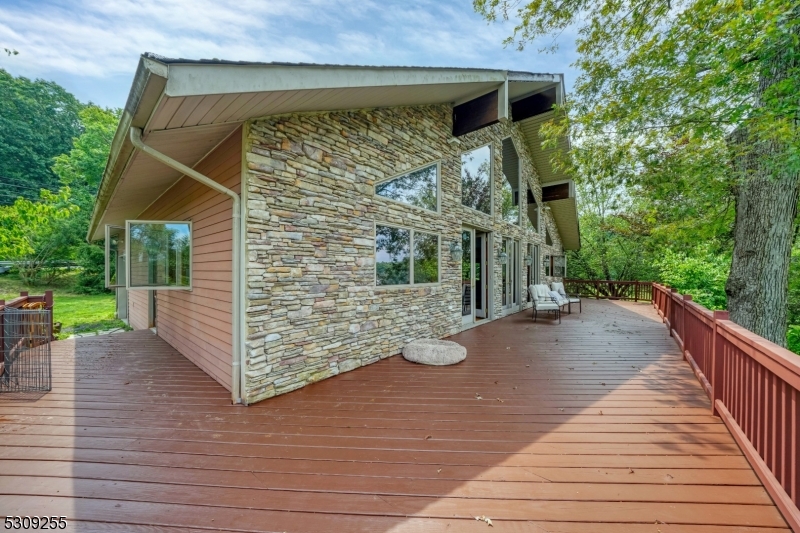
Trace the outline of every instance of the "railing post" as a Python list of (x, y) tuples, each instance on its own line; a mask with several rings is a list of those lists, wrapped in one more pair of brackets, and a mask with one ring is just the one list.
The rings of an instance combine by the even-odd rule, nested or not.
[[(683, 306), (681, 315), (681, 329), (680, 334), (683, 345), (683, 350), (684, 358), (686, 358), (687, 346), (687, 338), (688, 336), (686, 328), (686, 320), (687, 310), (686, 301), (692, 301), (692, 296), (687, 294), (683, 295)], [(697, 354), (695, 354), (695, 362), (697, 359)]]
[(49, 317), (49, 328), (50, 341), (55, 340), (53, 329), (54, 322), (53, 317), (53, 292), (50, 290), (44, 291), (45, 309), (50, 310)]
[(722, 351), (723, 344), (720, 339), (718, 331), (719, 327), (718, 320), (729, 320), (729, 311), (713, 311), (712, 349), (711, 352), (711, 371), (708, 377), (712, 390), (711, 399), (712, 415), (720, 417), (716, 404), (717, 399), (722, 399), (722, 394), (724, 386), (724, 359)]
[(5, 361), (4, 363), (5, 355), (4, 329), (5, 300), (0, 299), (0, 375), (1, 377), (5, 370)]

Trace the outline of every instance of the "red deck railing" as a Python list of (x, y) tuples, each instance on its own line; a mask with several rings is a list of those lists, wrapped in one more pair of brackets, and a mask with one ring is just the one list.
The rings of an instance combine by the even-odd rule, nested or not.
[[(20, 292), (20, 296), (7, 302), (4, 300), (0, 299), (0, 376), (3, 372), (5, 367), (5, 340), (4, 336), (5, 332), (4, 314), (4, 310), (8, 308), (22, 308), (27, 304), (44, 303), (44, 309), (53, 310), (53, 296), (52, 291), (45, 291), (43, 295), (39, 296), (31, 296), (26, 292)], [(50, 333), (52, 337), (53, 327), (52, 312), (50, 315)], [(50, 339), (55, 341), (55, 336)]]
[(597, 280), (588, 280), (564, 279), (565, 290), (568, 294), (572, 294), (587, 298), (620, 300), (641, 301), (652, 301), (652, 282), (632, 281)]
[(709, 396), (714, 414), (722, 418), (793, 531), (800, 532), (800, 390), (800, 357), (731, 322), (726, 311), (711, 311), (692, 301), (691, 295), (682, 295), (665, 286), (653, 283), (653, 303)]

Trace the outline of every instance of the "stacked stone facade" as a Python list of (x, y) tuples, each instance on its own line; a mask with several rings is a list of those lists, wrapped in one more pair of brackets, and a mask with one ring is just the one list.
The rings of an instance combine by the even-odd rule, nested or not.
[[(450, 259), (450, 242), (460, 242), (463, 224), (492, 232), (492, 258), (499, 253), (502, 237), (518, 239), (523, 257), (529, 242), (540, 246), (540, 256), (562, 253), (557, 230), (548, 212), (542, 212), (542, 228), (547, 225), (554, 245), (545, 245), (544, 230), (539, 233), (502, 221), (496, 201), (493, 215), (485, 215), (461, 206), (461, 153), (488, 144), (492, 145), (494, 197), (502, 186), (502, 140), (511, 136), (521, 160), (521, 180), (527, 181), (541, 205), (541, 188), (520, 132), (511, 122), (499, 123), (456, 139), (452, 138), (451, 107), (441, 105), (277, 116), (252, 121), (245, 129), (245, 199), (247, 207), (247, 364), (244, 396), (252, 403), (399, 353), (403, 345), (416, 338), (449, 336), (461, 330), (461, 262)], [(376, 223), (399, 226), (440, 235), (440, 282), (434, 285), (393, 287), (375, 286), (375, 227)], [(375, 182), (436, 161), (440, 164), (440, 211), (433, 212), (374, 196)], [(490, 318), (502, 317), (500, 264), (493, 260), (493, 306)], [(527, 283), (525, 266), (520, 258), (521, 292)], [(520, 209), (525, 217), (527, 196), (521, 186)], [(537, 265), (544, 280), (541, 261)]]

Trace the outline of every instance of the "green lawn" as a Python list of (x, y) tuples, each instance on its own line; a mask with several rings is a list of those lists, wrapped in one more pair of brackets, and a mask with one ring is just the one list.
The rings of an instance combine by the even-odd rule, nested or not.
[(66, 338), (75, 333), (84, 333), (110, 329), (116, 327), (125, 327), (123, 322), (115, 318), (115, 298), (113, 293), (94, 295), (76, 294), (70, 290), (74, 276), (68, 274), (50, 286), (26, 286), (14, 273), (0, 274), (0, 299), (9, 300), (18, 296), (20, 291), (27, 291), (32, 295), (41, 295), (46, 290), (53, 290), (54, 298), (54, 322), (60, 322), (62, 326), (61, 333), (56, 336), (60, 339)]

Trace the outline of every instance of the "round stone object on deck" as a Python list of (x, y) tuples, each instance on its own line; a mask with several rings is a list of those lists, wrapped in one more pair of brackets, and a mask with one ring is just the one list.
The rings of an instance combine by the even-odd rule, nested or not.
[(462, 361), (466, 358), (467, 352), (466, 348), (455, 342), (435, 339), (418, 339), (405, 345), (402, 352), (405, 359), (416, 363), (439, 366), (456, 364)]

